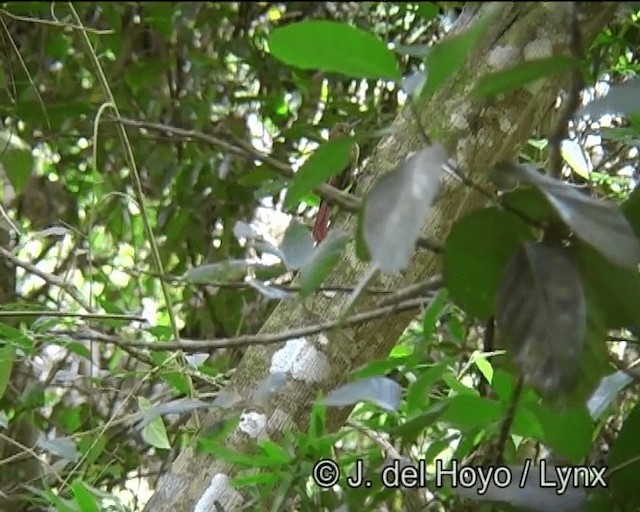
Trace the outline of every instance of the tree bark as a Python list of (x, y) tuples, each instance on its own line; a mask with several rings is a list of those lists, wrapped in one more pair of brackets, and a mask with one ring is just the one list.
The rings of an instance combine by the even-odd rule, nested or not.
[[(567, 53), (568, 3), (512, 3), (467, 4), (454, 29), (455, 34), (464, 31), (480, 16), (490, 11), (495, 13), (487, 31), (469, 55), (465, 65), (418, 110), (423, 125), (433, 139), (444, 144), (458, 165), (477, 183), (486, 185), (485, 173), (497, 162), (513, 160), (541, 118), (554, 103), (567, 76), (541, 79), (513, 92), (486, 99), (471, 100), (467, 95), (474, 83), (489, 72), (512, 67), (524, 59), (531, 60)], [(277, 441), (285, 429), (305, 429), (311, 405), (321, 391), (325, 393), (347, 381), (352, 370), (370, 361), (386, 357), (415, 314), (410, 312), (290, 343), (287, 349), (304, 347), (305, 361), (314, 360), (314, 368), (287, 374), (289, 381), (271, 397), (269, 404), (249, 406), (243, 410), (240, 425), (225, 441), (227, 448), (239, 451), (250, 449), (262, 435)], [(233, 467), (211, 456), (197, 455), (188, 447), (174, 463), (170, 471), (159, 480), (155, 493), (145, 511), (231, 511), (243, 505), (243, 497), (230, 487), (228, 478), (236, 474)], [(421, 148), (422, 140), (411, 114), (407, 111), (398, 117), (394, 134), (381, 140), (365, 167), (370, 174), (364, 187), (365, 191), (377, 177), (393, 168), (411, 152)], [(304, 304), (280, 303), (260, 331), (270, 333), (317, 323), (336, 316), (346, 304), (347, 296), (328, 297), (318, 294)], [(455, 219), (485, 205), (485, 199), (477, 192), (450, 179), (423, 229), (422, 234), (444, 241)], [(269, 374), (273, 357), (285, 344), (272, 346), (256, 346), (248, 350), (225, 391), (249, 398), (258, 382)], [(420, 251), (415, 254), (409, 269), (400, 274), (381, 277), (376, 284), (395, 289), (423, 280), (440, 272), (440, 258), (433, 253)], [(617, 3), (582, 3), (581, 33), (585, 48), (612, 18), (617, 7)], [(357, 283), (368, 266), (357, 260), (353, 250), (348, 250), (329, 279), (333, 283)], [(327, 413), (328, 429), (337, 429), (344, 423), (352, 408), (330, 408)], [(221, 411), (212, 411), (201, 420), (205, 431), (221, 419)], [(356, 310), (372, 308), (374, 299), (364, 295)], [(355, 229), (356, 218), (350, 217), (344, 222), (349, 229)]]

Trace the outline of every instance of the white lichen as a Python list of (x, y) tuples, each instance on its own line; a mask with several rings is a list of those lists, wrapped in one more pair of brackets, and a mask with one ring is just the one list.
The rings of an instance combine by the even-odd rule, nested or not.
[(499, 119), (499, 127), (501, 131), (505, 133), (505, 134), (510, 132), (512, 128), (512, 124), (508, 118), (504, 116), (500, 116)]
[(240, 493), (231, 486), (230, 479), (226, 474), (218, 473), (212, 479), (210, 484), (196, 504), (193, 512), (210, 512), (222, 508), (222, 510), (233, 510), (242, 506), (244, 501)]
[(327, 357), (321, 352), (303, 338), (288, 340), (283, 348), (279, 350), (273, 355), (270, 368), (271, 373), (281, 372), (290, 374), (293, 379), (311, 383), (315, 383), (323, 381), (329, 375), (330, 367)]
[(267, 437), (266, 427), (267, 421), (267, 416), (263, 414), (253, 411), (246, 411), (241, 414), (238, 428), (252, 439), (263, 439)]
[(487, 63), (491, 71), (495, 71), (502, 70), (511, 67), (516, 64), (519, 56), (519, 51), (515, 46), (509, 45), (504, 46), (497, 46), (490, 51), (487, 58)]
[(523, 50), (524, 59), (527, 61), (537, 60), (552, 57), (553, 55), (553, 45), (550, 39), (546, 38), (541, 38), (539, 37), (528, 43)]

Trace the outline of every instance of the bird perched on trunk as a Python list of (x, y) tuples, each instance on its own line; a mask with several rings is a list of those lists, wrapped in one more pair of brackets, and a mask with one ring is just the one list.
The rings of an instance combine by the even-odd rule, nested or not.
[[(353, 145), (349, 163), (342, 172), (334, 176), (329, 182), (330, 185), (340, 190), (347, 191), (354, 184), (355, 172), (359, 157), (359, 147), (357, 143)], [(312, 232), (315, 242), (320, 243), (327, 235), (331, 217), (331, 206), (324, 200), (321, 201)], [(337, 123), (331, 130), (329, 136), (329, 140), (336, 140), (350, 135), (354, 125), (347, 123)]]

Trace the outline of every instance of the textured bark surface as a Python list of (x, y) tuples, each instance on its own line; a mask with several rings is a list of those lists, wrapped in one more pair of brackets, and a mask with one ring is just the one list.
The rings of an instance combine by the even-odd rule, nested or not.
[[(465, 30), (481, 13), (494, 10), (495, 16), (464, 67), (424, 105), (419, 108), (423, 124), (434, 140), (444, 143), (459, 167), (479, 183), (483, 183), (486, 171), (499, 161), (513, 159), (541, 117), (555, 102), (564, 78), (541, 80), (509, 94), (483, 100), (470, 100), (467, 95), (477, 79), (495, 68), (498, 61), (503, 69), (517, 64), (525, 55), (530, 59), (566, 53), (568, 5), (561, 3), (495, 3), (481, 5), (469, 4), (457, 23), (455, 31)], [(352, 370), (372, 360), (385, 358), (415, 313), (407, 313), (386, 318), (353, 328), (327, 333), (328, 343), (320, 347), (317, 337), (307, 338), (325, 353), (331, 365), (330, 376), (318, 386), (291, 379), (275, 395), (268, 406), (251, 408), (268, 416), (268, 433), (275, 441), (283, 429), (305, 429), (312, 401), (320, 390), (326, 391), (344, 383)], [(192, 511), (216, 474), (234, 475), (234, 468), (210, 456), (197, 455), (188, 448), (176, 460), (170, 472), (161, 479), (146, 511)], [(319, 294), (303, 304), (279, 304), (260, 332), (273, 333), (334, 318), (344, 305), (348, 297), (336, 296), (331, 299)], [(409, 112), (398, 117), (396, 133), (381, 140), (367, 164), (368, 182), (359, 192), (366, 189), (377, 176), (390, 170), (411, 152), (420, 148), (421, 139)], [(434, 207), (430, 218), (423, 228), (423, 234), (444, 241), (454, 221), (461, 216), (483, 206), (484, 200), (476, 192), (452, 180)], [(227, 389), (244, 397), (250, 396), (258, 381), (267, 375), (272, 355), (283, 345), (254, 347), (248, 350)], [(422, 251), (416, 253), (408, 270), (399, 275), (382, 277), (375, 284), (398, 288), (427, 278), (440, 271), (441, 259), (432, 253)], [(612, 18), (617, 5), (612, 3), (585, 3), (582, 36), (586, 47)], [(357, 283), (368, 267), (357, 260), (353, 251), (348, 251), (328, 281), (343, 284)], [(226, 441), (229, 448), (240, 451), (256, 442), (237, 430)], [(351, 409), (345, 409), (328, 409), (329, 428), (337, 429), (344, 423)], [(218, 499), (219, 510), (234, 510), (238, 494), (229, 493)], [(220, 420), (219, 412), (213, 411), (201, 420), (204, 429)], [(371, 308), (373, 299), (364, 295), (356, 310)], [(345, 219), (347, 229), (355, 229), (354, 217)], [(196, 510), (217, 510), (211, 505)]]

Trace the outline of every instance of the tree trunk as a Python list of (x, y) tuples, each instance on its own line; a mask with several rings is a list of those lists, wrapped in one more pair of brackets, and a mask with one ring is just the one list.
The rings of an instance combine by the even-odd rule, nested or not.
[[(460, 168), (479, 184), (485, 183), (485, 174), (497, 161), (513, 160), (543, 115), (554, 103), (566, 76), (539, 80), (511, 93), (487, 99), (471, 100), (466, 95), (478, 78), (494, 70), (508, 68), (526, 59), (536, 59), (567, 53), (568, 3), (513, 3), (468, 4), (456, 24), (455, 33), (463, 32), (481, 15), (489, 11), (496, 12), (487, 31), (470, 54), (465, 65), (425, 104), (418, 107), (423, 125), (433, 139), (444, 144)], [(352, 370), (372, 360), (386, 357), (416, 312), (406, 312), (360, 325), (297, 341), (299, 347), (308, 348), (299, 373), (288, 375), (288, 381), (271, 399), (269, 404), (244, 408), (243, 419), (249, 414), (260, 432), (247, 428), (241, 419), (240, 425), (225, 441), (229, 449), (241, 451), (251, 447), (262, 434), (276, 441), (284, 429), (305, 429), (311, 404), (320, 391), (326, 392), (346, 382)], [(169, 472), (160, 479), (155, 493), (145, 510), (152, 511), (202, 511), (233, 510), (242, 505), (242, 496), (230, 487), (228, 477), (235, 475), (233, 467), (211, 456), (197, 455), (189, 447), (177, 459)], [(335, 318), (348, 298), (341, 295), (331, 298), (318, 294), (304, 304), (281, 303), (264, 324), (261, 333), (274, 333)], [(364, 189), (368, 188), (377, 176), (392, 169), (412, 151), (420, 149), (422, 140), (409, 111), (397, 119), (397, 131), (379, 142), (366, 167), (370, 174)], [(484, 198), (460, 182), (449, 180), (422, 234), (444, 241), (455, 219), (484, 205)], [(248, 351), (225, 390), (248, 399), (259, 381), (269, 374), (272, 358), (285, 344), (254, 347)], [(402, 274), (381, 277), (376, 284), (395, 289), (421, 281), (439, 272), (440, 258), (432, 252), (418, 251), (408, 270)], [(617, 7), (616, 3), (583, 3), (582, 36), (585, 48), (612, 18)], [(358, 282), (368, 266), (358, 261), (353, 251), (347, 251), (328, 281), (341, 284)], [(352, 409), (329, 408), (327, 418), (329, 429), (337, 429), (343, 424)], [(204, 431), (220, 420), (220, 411), (211, 411), (201, 422)], [(360, 299), (357, 310), (373, 307), (373, 298), (365, 295)], [(353, 230), (356, 221), (353, 217), (346, 220), (346, 225)]]

